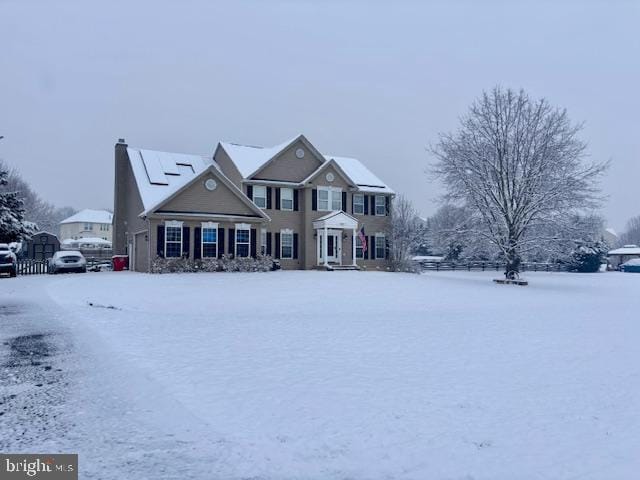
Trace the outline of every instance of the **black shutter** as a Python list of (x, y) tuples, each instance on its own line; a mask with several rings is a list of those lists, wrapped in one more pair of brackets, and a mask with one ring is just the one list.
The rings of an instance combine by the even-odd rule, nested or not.
[(389, 257), (390, 246), (389, 242), (385, 237), (385, 258), (388, 259)]
[(228, 241), (229, 239), (228, 252), (229, 254), (234, 255), (235, 253), (235, 229), (230, 228), (228, 232)]
[(346, 213), (347, 211), (347, 194), (346, 192), (342, 192), (342, 211)]
[(293, 191), (293, 209), (294, 211), (298, 211), (299, 209), (299, 190), (295, 189)]
[(218, 250), (218, 258), (221, 258), (225, 252), (225, 229), (223, 228), (218, 228), (218, 234), (217, 238), (218, 244), (217, 246)]
[(266, 255), (271, 255), (272, 253), (272, 234), (271, 232), (267, 232), (266, 239)]
[(369, 198), (371, 203), (370, 208), (371, 215), (376, 215), (375, 204), (375, 195), (371, 195)]
[(370, 235), (371, 248), (372, 246), (371, 254), (371, 258), (372, 260), (377, 258), (376, 255), (376, 248), (375, 237), (373, 234), (371, 237)]
[(368, 203), (368, 197), (367, 195), (363, 195), (364, 211), (364, 215), (368, 215), (369, 214)]
[(164, 225), (158, 225), (157, 228), (157, 256), (163, 258), (164, 258), (165, 233), (165, 229)]
[(276, 232), (278, 233), (275, 233), (275, 248), (274, 257), (278, 259), (280, 258), (280, 233)]
[(385, 198), (385, 214), (387, 217), (390, 213), (390, 198), (391, 197), (387, 196)]
[(251, 185), (247, 185), (246, 189), (247, 191), (247, 197), (252, 200), (253, 200), (253, 186)]
[(293, 258), (296, 259), (298, 258), (298, 235), (299, 234), (295, 233), (293, 235)]
[(272, 209), (272, 187), (267, 187), (266, 189), (267, 201), (266, 208), (268, 209)]
[(194, 230), (194, 260), (197, 260), (201, 258), (201, 227), (195, 227)]
[(312, 210), (315, 211), (317, 210), (317, 189), (313, 189), (312, 192)]
[(275, 190), (275, 208), (276, 210), (280, 210), (280, 204), (281, 192), (279, 187), (276, 187)]
[(190, 237), (190, 228), (188, 227), (183, 227), (182, 232), (182, 255), (189, 259)]
[(257, 230), (255, 229), (251, 229), (250, 232), (250, 241), (251, 257), (255, 258), (257, 253), (256, 248), (257, 248), (256, 244), (257, 240), (256, 235)]
[(354, 214), (354, 208), (355, 200), (354, 202), (355, 196), (355, 194), (352, 194), (352, 199), (351, 206), (352, 206), (351, 210), (351, 214)]

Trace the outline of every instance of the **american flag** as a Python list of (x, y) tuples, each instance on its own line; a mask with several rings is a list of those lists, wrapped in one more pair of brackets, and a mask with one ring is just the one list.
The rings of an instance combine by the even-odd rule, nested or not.
[(358, 234), (358, 236), (361, 241), (362, 246), (362, 250), (363, 254), (367, 251), (367, 241), (364, 229), (364, 227), (362, 227)]

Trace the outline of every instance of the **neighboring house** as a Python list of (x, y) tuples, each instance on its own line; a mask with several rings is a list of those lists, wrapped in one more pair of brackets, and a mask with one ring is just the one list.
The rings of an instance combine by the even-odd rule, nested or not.
[(608, 252), (607, 256), (609, 264), (611, 268), (616, 269), (623, 263), (631, 259), (640, 258), (640, 248), (636, 245), (624, 245), (623, 247), (612, 250)]
[[(220, 257), (224, 254), (241, 257), (254, 256), (261, 253), (277, 258), (284, 269), (341, 268), (365, 267), (371, 269), (385, 269), (388, 264), (388, 243), (386, 237), (390, 222), (390, 207), (393, 191), (356, 159), (321, 154), (302, 134), (271, 149), (220, 142), (212, 157), (161, 152), (129, 147), (121, 140), (115, 147), (114, 254), (130, 254), (130, 265), (136, 271), (149, 271), (154, 257), (186, 257), (193, 259)], [(358, 232), (364, 227), (368, 249), (363, 249)]]
[(113, 216), (111, 212), (104, 210), (97, 210), (85, 209), (60, 222), (59, 227), (60, 239), (63, 241), (67, 239), (98, 238), (111, 242), (112, 240), (112, 224)]
[(53, 256), (54, 253), (60, 250), (60, 242), (57, 236), (51, 233), (43, 231), (33, 234), (29, 240), (25, 242), (25, 247), (23, 251), (23, 258), (27, 258), (37, 260), (45, 260)]

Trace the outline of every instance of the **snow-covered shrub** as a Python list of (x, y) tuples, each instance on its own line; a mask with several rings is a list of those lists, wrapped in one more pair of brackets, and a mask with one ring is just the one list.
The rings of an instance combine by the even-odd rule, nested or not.
[(151, 273), (180, 273), (203, 272), (266, 272), (272, 270), (273, 262), (272, 258), (269, 256), (258, 255), (257, 258), (233, 258), (233, 256), (224, 254), (222, 258), (218, 259), (207, 259), (191, 260), (187, 258), (165, 258), (157, 257), (152, 261), (151, 268)]
[(608, 249), (606, 245), (602, 242), (596, 242), (589, 245), (579, 245), (574, 251), (569, 262), (568, 269), (570, 271), (585, 273), (591, 273), (598, 272), (601, 264), (605, 261), (605, 257)]

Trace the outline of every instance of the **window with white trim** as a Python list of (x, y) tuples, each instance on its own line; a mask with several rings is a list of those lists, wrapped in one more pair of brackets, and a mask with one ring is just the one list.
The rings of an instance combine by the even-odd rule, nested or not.
[(356, 239), (356, 258), (360, 259), (364, 259), (364, 257), (362, 239), (357, 234)]
[(294, 206), (293, 201), (293, 188), (280, 188), (280, 203), (281, 201), (280, 210), (293, 211)]
[(84, 229), (85, 231), (89, 231), (93, 229), (93, 227), (92, 223), (84, 223)]
[(253, 200), (256, 205), (260, 208), (265, 209), (267, 205), (267, 191), (266, 186), (254, 185), (253, 188)]
[(375, 259), (384, 259), (386, 256), (386, 238), (384, 234), (375, 234)]
[(375, 198), (375, 215), (378, 216), (385, 216), (386, 214), (386, 197), (383, 195), (376, 195)]
[(217, 252), (218, 224), (210, 222), (203, 222), (201, 232), (201, 254), (202, 258), (217, 258)]
[(267, 254), (267, 232), (266, 228), (261, 228), (260, 235), (260, 252), (263, 256)]
[(165, 224), (165, 258), (170, 258), (181, 257), (182, 253), (182, 229), (183, 223), (179, 221), (167, 221)]
[(355, 214), (359, 214), (363, 215), (364, 213), (364, 203), (365, 199), (364, 194), (353, 194), (353, 213)]
[(329, 211), (342, 210), (342, 189), (338, 188), (330, 187), (318, 187), (317, 191), (318, 197), (318, 211)]
[(280, 257), (283, 259), (293, 259), (293, 230), (281, 230), (281, 253)]
[(247, 224), (236, 224), (235, 239), (235, 257), (250, 257), (250, 226)]

